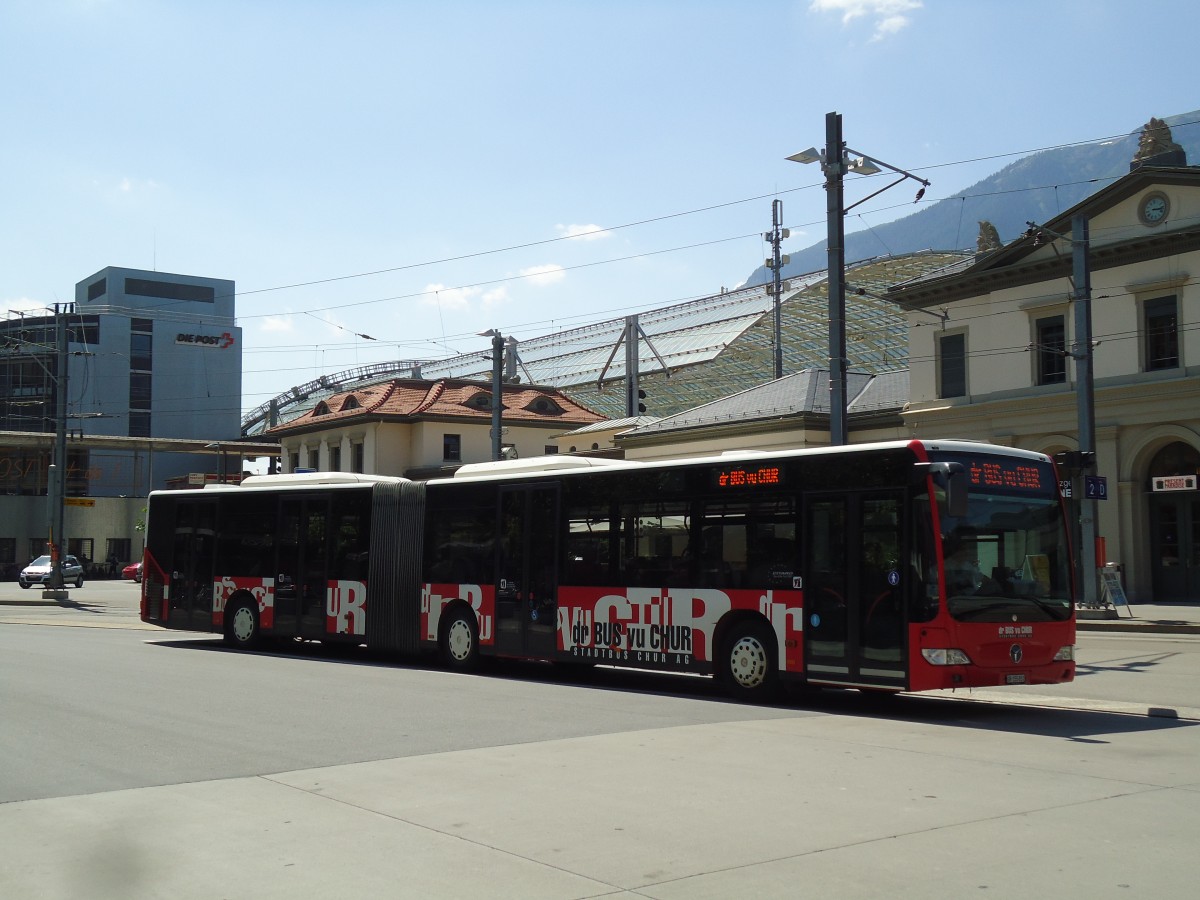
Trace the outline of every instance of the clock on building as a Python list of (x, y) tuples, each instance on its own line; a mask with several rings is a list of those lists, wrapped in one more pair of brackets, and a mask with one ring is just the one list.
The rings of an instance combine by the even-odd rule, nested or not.
[(1156, 225), (1165, 220), (1169, 212), (1170, 206), (1167, 196), (1160, 192), (1152, 192), (1143, 197), (1139, 205), (1139, 217), (1144, 224), (1151, 225)]

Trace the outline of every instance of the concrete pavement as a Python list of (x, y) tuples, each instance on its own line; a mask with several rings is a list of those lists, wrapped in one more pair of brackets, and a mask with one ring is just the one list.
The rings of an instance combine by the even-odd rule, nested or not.
[(798, 898), (960, 898), (965, 896), (1182, 897), (1194, 890), (1193, 837), (1200, 832), (1200, 729), (1150, 719), (1055, 711), (1012, 718), (995, 711), (938, 720), (927, 711), (918, 717), (814, 716), (646, 730), (409, 757), (252, 777), (160, 786), (0, 805), (0, 890), (6, 896), (32, 898), (433, 898)]
[(1173, 602), (1171, 603), (1131, 604), (1120, 607), (1097, 610), (1077, 609), (1077, 628), (1081, 631), (1117, 631), (1155, 633), (1200, 634), (1200, 602)]
[[(874, 715), (803, 716), (640, 730), (395, 758), (330, 767), (0, 804), (0, 896), (31, 898), (442, 898), (720, 898), (728, 896), (957, 899), (968, 895), (1089, 897), (1186, 896), (1194, 889), (1192, 836), (1200, 832), (1200, 726), (1184, 721), (1082, 709), (1030, 710), (978, 705), (899, 707)], [(136, 586), (113, 584), (72, 592), (67, 605), (41, 603), (37, 591), (0, 601), (2, 620), (135, 628)], [(1120, 618), (1082, 619), (1081, 630), (1176, 630), (1200, 627), (1200, 605), (1158, 604), (1120, 609)]]

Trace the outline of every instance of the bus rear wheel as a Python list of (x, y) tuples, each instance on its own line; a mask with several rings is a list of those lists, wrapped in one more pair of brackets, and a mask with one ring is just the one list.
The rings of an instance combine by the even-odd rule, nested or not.
[(460, 606), (454, 609), (443, 623), (441, 630), (440, 649), (443, 660), (448, 667), (461, 671), (468, 671), (477, 667), (479, 654), (478, 643), (478, 631), (475, 614), (470, 608)]
[(726, 693), (732, 697), (745, 700), (761, 700), (773, 695), (778, 683), (774, 647), (774, 633), (765, 625), (754, 621), (734, 626), (724, 643), (720, 659), (719, 678)]
[(227, 645), (238, 649), (249, 650), (257, 646), (261, 636), (256, 604), (246, 600), (237, 602), (225, 611), (225, 641)]

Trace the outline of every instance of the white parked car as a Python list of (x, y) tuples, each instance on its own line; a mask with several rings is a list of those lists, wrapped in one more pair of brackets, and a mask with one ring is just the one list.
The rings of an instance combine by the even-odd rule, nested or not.
[[(51, 556), (43, 555), (34, 560), (19, 573), (19, 581), (21, 588), (28, 589), (34, 584), (45, 584), (49, 582), (52, 570)], [(83, 567), (75, 556), (69, 555), (63, 558), (62, 573), (64, 584), (74, 583), (75, 587), (82, 588), (84, 581)]]

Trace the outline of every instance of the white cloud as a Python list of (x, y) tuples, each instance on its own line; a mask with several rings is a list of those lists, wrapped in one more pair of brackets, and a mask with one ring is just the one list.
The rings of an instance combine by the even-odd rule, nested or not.
[(499, 306), (507, 303), (510, 299), (506, 286), (500, 286), (484, 292), (481, 297), (484, 307), (489, 307)]
[(506, 287), (502, 285), (488, 288), (474, 287), (448, 288), (444, 284), (437, 283), (427, 285), (421, 301), (424, 305), (436, 307), (444, 311), (453, 311), (457, 312), (491, 308), (507, 303), (510, 298)]
[(872, 20), (875, 29), (870, 41), (879, 41), (902, 30), (910, 24), (910, 18), (907, 14), (923, 8), (923, 0), (811, 0), (809, 11), (820, 13), (840, 12), (842, 16), (842, 25), (849, 25), (857, 19), (868, 18)]
[(582, 240), (594, 240), (603, 239), (611, 236), (612, 232), (594, 224), (581, 225), (573, 224), (569, 225), (559, 224), (555, 227), (563, 237)]
[(139, 179), (125, 176), (113, 183), (103, 183), (98, 180), (94, 182), (97, 188), (106, 194), (112, 194), (130, 196), (143, 196), (154, 192), (160, 189), (161, 185), (152, 179)]
[(479, 289), (467, 288), (447, 288), (444, 284), (436, 283), (426, 286), (422, 302), (427, 305), (438, 307), (444, 310), (465, 310), (469, 308), (471, 298), (479, 293)]
[(566, 276), (564, 267), (557, 264), (548, 264), (520, 269), (519, 274), (533, 284), (540, 286), (545, 286), (562, 281)]
[(289, 315), (281, 315), (279, 316), (270, 316), (263, 318), (259, 324), (259, 329), (264, 332), (273, 333), (289, 333), (295, 330), (294, 319)]
[(0, 311), (18, 313), (31, 313), (50, 314), (46, 303), (23, 297), (10, 300), (4, 300), (0, 301)]

